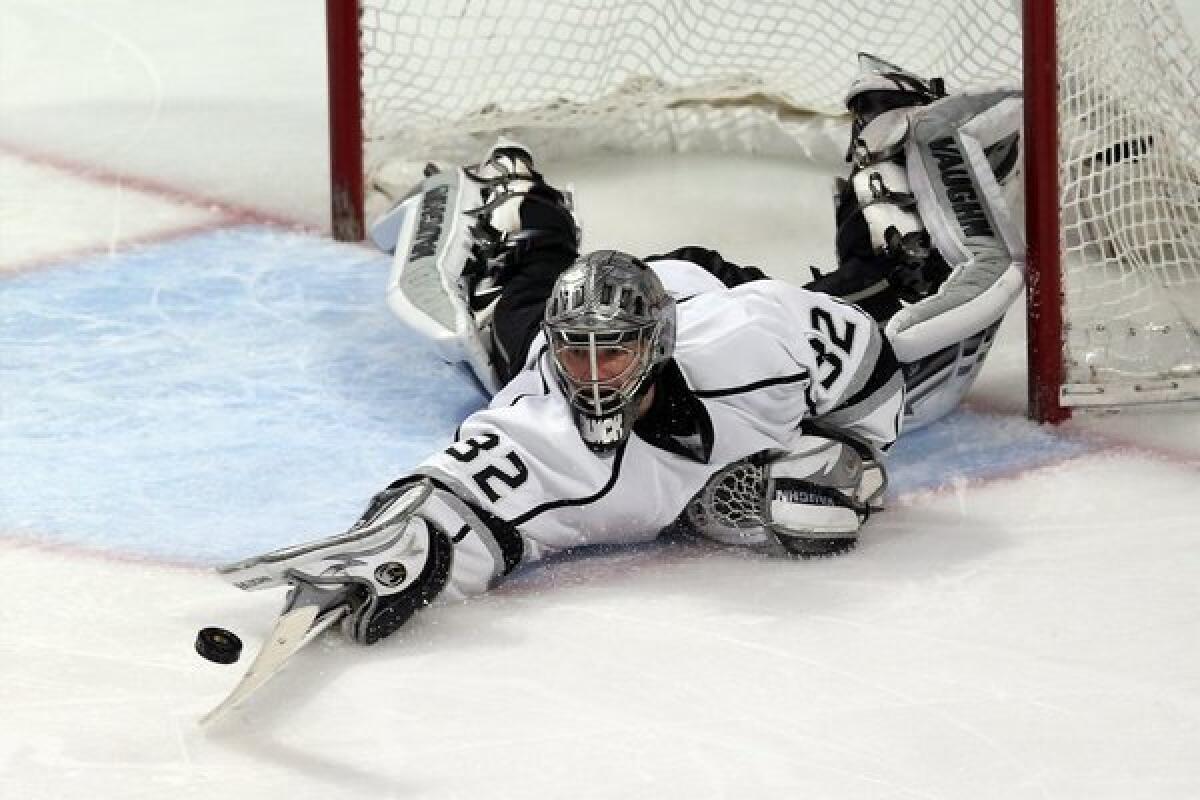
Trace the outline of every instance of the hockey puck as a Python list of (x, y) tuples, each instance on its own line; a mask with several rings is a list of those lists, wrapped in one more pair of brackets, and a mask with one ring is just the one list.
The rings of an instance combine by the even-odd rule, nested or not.
[(206, 659), (221, 664), (233, 664), (239, 659), (243, 645), (239, 637), (230, 631), (216, 627), (205, 627), (198, 632), (195, 643), (196, 652)]

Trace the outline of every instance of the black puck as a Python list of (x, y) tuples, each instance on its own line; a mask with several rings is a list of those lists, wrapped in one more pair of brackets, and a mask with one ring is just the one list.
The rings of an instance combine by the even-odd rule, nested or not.
[(243, 645), (239, 637), (230, 631), (216, 627), (205, 627), (198, 632), (195, 642), (195, 650), (205, 659), (222, 664), (233, 664), (239, 659)]

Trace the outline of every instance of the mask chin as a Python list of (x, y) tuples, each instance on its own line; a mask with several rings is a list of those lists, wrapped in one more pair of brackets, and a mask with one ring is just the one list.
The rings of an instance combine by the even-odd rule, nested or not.
[(639, 383), (633, 388), (625, 401), (610, 410), (606, 409), (599, 413), (586, 410), (574, 401), (570, 403), (574, 421), (582, 439), (589, 448), (595, 452), (605, 452), (614, 449), (629, 437), (639, 417), (639, 411), (646, 396), (654, 384), (654, 380), (661, 370), (661, 366), (655, 366), (650, 369)]
[(630, 404), (607, 414), (599, 415), (589, 414), (577, 408), (572, 409), (575, 423), (581, 437), (588, 448), (595, 452), (606, 452), (614, 449), (629, 437), (634, 423), (633, 415), (636, 404)]

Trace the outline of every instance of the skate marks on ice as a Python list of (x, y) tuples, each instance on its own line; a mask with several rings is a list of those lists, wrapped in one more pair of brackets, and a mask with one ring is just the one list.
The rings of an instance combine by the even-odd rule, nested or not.
[[(218, 231), (5, 281), (5, 303), (0, 315), (0, 362), (5, 414), (0, 420), (8, 479), (0, 490), (0, 528), (40, 532), (51, 541), (182, 562), (210, 564), (242, 557), (347, 525), (375, 490), (448, 441), (461, 418), (485, 401), (465, 372), (437, 360), (396, 322), (384, 304), (387, 258), (362, 248), (257, 227)], [(945, 484), (961, 473), (973, 479), (1068, 457), (1079, 449), (1017, 419), (963, 413), (938, 427), (903, 439), (893, 456), (893, 487), (899, 493)]]
[[(672, 544), (557, 561), (525, 572), (492, 595), (427, 610), (375, 648), (355, 648), (328, 634), (298, 655), (282, 673), (215, 732), (203, 733), (195, 720), (235, 682), (237, 669), (204, 662), (190, 648), (197, 627), (221, 623), (257, 648), (282, 604), (283, 592), (231, 593), (217, 576), (102, 560), (83, 569), (69, 556), (30, 549), (6, 550), (2, 559), (15, 580), (5, 619), (6, 642), (18, 649), (0, 663), (6, 712), (14, 723), (0, 737), (20, 797), (73, 796), (91, 784), (122, 798), (152, 786), (184, 799), (217, 786), (249, 796), (316, 797), (344, 784), (389, 796), (589, 797), (804, 793), (869, 798), (886, 794), (916, 797), (1188, 796), (1187, 753), (1196, 746), (1200, 707), (1188, 666), (1197, 654), (1195, 559), (1188, 555), (1187, 479), (1159, 464), (1143, 475), (1174, 499), (1149, 512), (1136, 506), (1137, 485), (1119, 486), (1136, 460), (1103, 457), (1037, 471), (1037, 481), (972, 484), (878, 516), (857, 552), (834, 560), (784, 561)], [(1129, 535), (1134, 516), (1155, 520), (1155, 547), (1135, 546)], [(85, 606), (44, 603), (45, 576)], [(1099, 497), (1094, 485), (1119, 487)]]
[(0, 315), (0, 379), (4, 412), (0, 419), (6, 481), (0, 489), (0, 528), (41, 532), (53, 541), (193, 563), (214, 563), (280, 547), (314, 533), (344, 528), (379, 487), (449, 439), (461, 418), (482, 403), (482, 394), (403, 330), (384, 305), (387, 258), (364, 248), (256, 227), (220, 231), (6, 280)]
[[(1186, 619), (1173, 616), (1149, 630), (1134, 627), (1159, 604), (1151, 588), (1178, 559), (1164, 551), (1113, 552), (1123, 533), (1117, 517), (1130, 492), (1088, 511), (1114, 517), (1109, 528), (1072, 526), (1069, 506), (1053, 511), (1053, 493), (1075, 501), (1080, 488), (1129, 467), (1100, 461), (1080, 478), (1052, 468), (1043, 476), (1047, 493), (1014, 514), (1014, 498), (1026, 493), (1013, 482), (967, 488), (965, 498), (943, 495), (881, 521), (859, 553), (844, 558), (787, 563), (692, 548), (663, 548), (655, 561), (639, 564), (634, 554), (598, 553), (589, 561), (559, 561), (484, 598), (429, 610), (381, 647), (342, 653), (354, 667), (306, 699), (302, 712), (286, 711), (290, 694), (278, 683), (240, 718), (254, 731), (344, 716), (351, 697), (359, 730), (417, 730), (422, 733), (395, 750), (391, 769), (415, 786), (452, 785), (464, 792), (484, 789), (484, 776), (518, 753), (536, 753), (535, 764), (507, 766), (527, 796), (551, 796), (554, 788), (605, 785), (671, 797), (739, 789), (838, 790), (837, 796), (873, 797), (885, 788), (904, 797), (1003, 797), (1088, 796), (1094, 785), (1134, 791), (1136, 775), (1162, 754), (1174, 757), (1194, 742), (1195, 699), (1183, 667), (1160, 664), (1178, 633), (1189, 643)], [(1114, 571), (1126, 567), (1129, 591), (1112, 598)], [(1183, 602), (1197, 593), (1176, 579), (1165, 590)], [(332, 746), (332, 735), (316, 727), (309, 745)], [(1169, 549), (1186, 534), (1177, 528), (1164, 531)], [(359, 692), (395, 701), (363, 703)], [(1186, 786), (1186, 773), (1163, 780)], [(1178, 710), (1160, 714), (1168, 697)]]
[[(115, 186), (10, 153), (10, 149), (0, 142), (0, 179), (7, 191), (0, 198), (0, 279), (56, 265), (71, 264), (88, 257), (98, 257), (145, 243), (188, 235), (221, 224), (225, 218), (209, 207), (182, 204), (126, 185)], [(76, 219), (88, 219), (88, 225), (75, 224)], [(39, 202), (27, 202), (36, 192)], [(56, 232), (52, 237), (45, 234), (48, 230)]]

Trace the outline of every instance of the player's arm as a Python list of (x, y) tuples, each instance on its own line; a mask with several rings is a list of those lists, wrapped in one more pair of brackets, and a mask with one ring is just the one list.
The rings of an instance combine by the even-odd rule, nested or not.
[(764, 513), (777, 550), (801, 556), (835, 553), (852, 546), (871, 512), (882, 509), (882, 497), (887, 481), (883, 452), (895, 442), (903, 425), (906, 389), (902, 368), (889, 342), (869, 315), (860, 309), (820, 293), (806, 292), (791, 297), (792, 304), (807, 309), (811, 330), (802, 335), (813, 359), (812, 410), (803, 427), (806, 435), (785, 451), (769, 454), (763, 463)]
[(904, 381), (900, 364), (889, 342), (871, 316), (857, 307), (827, 295), (781, 284), (777, 292), (785, 318), (795, 320), (789, 333), (791, 353), (812, 375), (804, 398), (807, 406), (806, 426), (837, 432), (876, 448), (887, 448), (898, 437), (903, 407)]
[(254, 590), (289, 585), (292, 597), (315, 592), (348, 596), (349, 609), (341, 624), (344, 635), (360, 644), (371, 644), (399, 629), (416, 611), (438, 600), (456, 600), (486, 592), (521, 564), (541, 557), (543, 549), (501, 516), (501, 498), (544, 500), (538, 465), (517, 454), (513, 435), (484, 410), (466, 418), (456, 440), (374, 496), (358, 520), (344, 533), (282, 549), (222, 568), (226, 578), (241, 588)]
[(344, 599), (348, 609), (341, 623), (344, 635), (361, 644), (372, 644), (399, 629), (414, 613), (439, 598), (458, 598), (483, 592), (500, 576), (511, 570), (521, 559), (521, 537), (435, 481), (415, 475), (398, 480), (374, 497), (360, 519), (346, 533), (289, 547), (220, 568), (225, 577), (240, 588), (257, 590), (289, 585), (289, 608), (294, 598), (306, 594), (331, 594)]
[[(863, 311), (833, 298), (772, 280), (737, 290), (753, 303), (754, 317), (766, 332), (759, 342), (759, 351), (774, 352), (780, 374), (797, 371), (807, 376), (791, 396), (791, 402), (803, 407), (788, 431), (774, 412), (788, 397), (775, 394), (761, 396), (769, 402), (745, 410), (761, 420), (776, 421), (779, 447), (737, 462), (718, 472), (688, 505), (684, 517), (685, 527), (710, 539), (781, 555), (808, 556), (838, 553), (853, 546), (863, 523), (880, 502), (886, 481), (881, 452), (895, 440), (902, 415), (904, 387), (900, 366), (875, 321)], [(762, 393), (747, 393), (747, 403)]]

